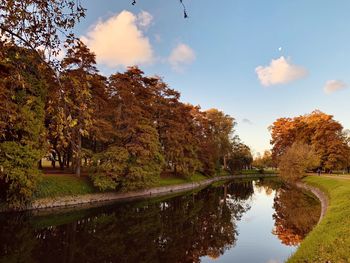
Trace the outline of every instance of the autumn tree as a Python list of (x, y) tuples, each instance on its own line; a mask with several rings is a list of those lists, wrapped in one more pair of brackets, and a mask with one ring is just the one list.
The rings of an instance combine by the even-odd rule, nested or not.
[(91, 77), (89, 81), (90, 85), (90, 89), (92, 100), (91, 106), (93, 114), (92, 123), (88, 131), (89, 135), (83, 139), (83, 144), (85, 148), (93, 152), (99, 152), (106, 149), (109, 144), (110, 140), (116, 136), (117, 131), (113, 125), (115, 121), (117, 107), (110, 101), (110, 95), (108, 91), (108, 82), (107, 78), (101, 75), (95, 73)]
[[(143, 72), (134, 66), (124, 73), (117, 73), (110, 76), (108, 88), (110, 96), (110, 103), (115, 107), (114, 111), (115, 117), (111, 122), (116, 132), (114, 137), (110, 138), (109, 145), (106, 150), (95, 156), (91, 174), (92, 179), (97, 186), (103, 185), (104, 188), (131, 190), (137, 189), (153, 185), (160, 176), (163, 165), (163, 158), (159, 141), (159, 136), (154, 123), (149, 112), (147, 112), (147, 105), (150, 105), (150, 101), (146, 102), (146, 98), (150, 95), (144, 83)], [(116, 156), (110, 154), (111, 150)], [(108, 164), (115, 165), (113, 168)], [(110, 174), (109, 178), (104, 175)], [(117, 161), (121, 159), (125, 161)]]
[(320, 159), (313, 147), (309, 145), (298, 142), (289, 147), (286, 151), (280, 158), (279, 165), (280, 175), (285, 179), (291, 181), (296, 181), (302, 178), (307, 170), (313, 169), (317, 168), (320, 164)]
[(158, 77), (145, 77), (142, 72), (139, 77), (138, 90), (134, 94), (138, 106), (143, 117), (152, 120), (159, 136), (159, 140), (161, 147), (162, 154), (164, 157), (166, 165), (166, 172), (171, 172), (183, 176), (188, 176), (192, 175), (198, 170), (200, 163), (197, 156), (198, 144), (198, 139), (194, 133), (195, 128), (192, 113), (194, 106), (180, 102), (180, 93), (172, 89)]
[(0, 51), (0, 94), (1, 98), (0, 103), (0, 187), (1, 197), (7, 201), (10, 206), (17, 207), (26, 203), (32, 196), (35, 190), (38, 172), (38, 162), (44, 154), (46, 149), (44, 118), (45, 118), (44, 108), (46, 99), (47, 87), (45, 79), (43, 78), (44, 72), (42, 63), (32, 51), (7, 44), (1, 44)]
[(64, 70), (62, 77), (62, 81), (64, 88), (64, 106), (67, 110), (67, 120), (71, 129), (70, 132), (70, 140), (75, 158), (74, 159), (75, 171), (76, 175), (80, 176), (81, 170), (82, 148), (82, 136), (87, 136), (88, 132), (92, 125), (92, 121), (93, 117), (91, 87), (92, 85), (91, 80), (96, 73), (97, 73), (95, 56), (82, 42), (78, 41), (71, 47), (67, 50), (67, 54), (62, 63), (62, 67)]
[(232, 117), (228, 115), (223, 112), (216, 109), (210, 109), (206, 111), (206, 116), (208, 120), (209, 128), (208, 126), (210, 132), (212, 136), (213, 141), (216, 148), (213, 153), (216, 157), (217, 162), (219, 167), (221, 163), (226, 169), (226, 161), (227, 157), (231, 150), (231, 144), (232, 136), (234, 131), (233, 129), (236, 123)]
[[(133, 119), (146, 119), (150, 121), (156, 129), (158, 134), (162, 154), (166, 162), (165, 172), (172, 172), (179, 175), (186, 176), (192, 175), (199, 169), (200, 165), (197, 155), (199, 140), (195, 134), (195, 124), (193, 118), (193, 106), (179, 102), (180, 94), (176, 91), (171, 89), (158, 77), (145, 77), (141, 71), (137, 68), (130, 68), (126, 73), (120, 74), (115, 74), (110, 80), (110, 94), (119, 94), (119, 97), (112, 95), (110, 105), (115, 105), (116, 113), (116, 122), (120, 122), (120, 117), (125, 116), (125, 121), (129, 120), (133, 123)], [(128, 87), (125, 83), (126, 77), (130, 81), (128, 77), (133, 71), (134, 84), (126, 89), (123, 87)], [(124, 125), (116, 129), (117, 133), (124, 130)], [(132, 101), (131, 105), (127, 107), (123, 105), (128, 104)], [(118, 90), (114, 87), (118, 83)], [(121, 100), (122, 95), (126, 101)]]
[(251, 165), (253, 161), (253, 159), (250, 148), (249, 147), (238, 140), (232, 143), (232, 151), (229, 156), (228, 159), (228, 165), (229, 169), (232, 173), (243, 170), (244, 169), (248, 169)]
[(79, 22), (85, 15), (86, 9), (81, 5), (81, 1), (69, 0), (62, 1), (58, 0), (3, 0), (0, 6), (0, 34), (3, 38), (12, 43), (18, 45), (37, 51), (42, 48), (47, 51), (48, 59), (52, 55), (57, 55), (61, 47), (61, 41), (60, 36), (65, 35), (70, 42), (74, 40), (74, 36), (71, 31), (77, 22)]
[(95, 55), (81, 42), (77, 41), (71, 47), (67, 49), (67, 54), (62, 63), (63, 72), (60, 77), (62, 86), (58, 88), (48, 103), (48, 109), (49, 116), (48, 123), (50, 134), (50, 140), (53, 148), (58, 157), (61, 168), (62, 170), (66, 163), (69, 164), (69, 156), (70, 150), (74, 155), (74, 165), (75, 173), (80, 177), (81, 170), (82, 148), (82, 137), (88, 135), (93, 123), (92, 84), (97, 82), (92, 80), (96, 79), (97, 72), (95, 59)]
[(110, 189), (119, 190), (133, 190), (150, 187), (158, 181), (163, 162), (163, 157), (160, 152), (158, 137), (156, 130), (150, 125), (140, 123), (140, 124), (135, 125), (135, 132), (131, 136), (130, 141), (124, 146), (111, 146), (104, 151), (95, 155), (93, 159), (94, 162), (91, 169), (91, 177), (95, 186), (102, 190)]
[(262, 170), (268, 168), (274, 167), (274, 164), (272, 159), (272, 155), (271, 151), (267, 150), (266, 150), (262, 156), (259, 154), (254, 158), (253, 165), (255, 167)]
[(272, 138), (271, 143), (273, 145), (272, 154), (274, 161), (278, 163), (279, 159), (292, 144), (296, 142), (300, 142), (312, 146), (321, 160), (321, 166), (327, 169), (338, 169), (346, 166), (346, 156), (349, 151), (349, 147), (344, 136), (342, 124), (334, 120), (332, 115), (328, 115), (319, 111), (315, 111), (309, 114), (292, 118), (281, 118), (275, 121), (270, 128)]
[(179, 174), (185, 176), (191, 176), (202, 166), (198, 158), (199, 142), (199, 138), (196, 137), (195, 130), (196, 129), (192, 114), (193, 106), (183, 104), (176, 99), (175, 101), (168, 100), (158, 112), (157, 126), (163, 151), (168, 169), (176, 174)]

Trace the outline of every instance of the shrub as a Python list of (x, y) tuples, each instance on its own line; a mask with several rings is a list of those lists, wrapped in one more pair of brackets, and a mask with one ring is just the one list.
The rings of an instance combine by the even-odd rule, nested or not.
[(285, 153), (280, 157), (279, 167), (280, 171), (280, 175), (285, 179), (291, 181), (296, 181), (302, 178), (307, 170), (317, 168), (320, 164), (320, 159), (319, 157), (311, 146), (297, 142), (287, 149)]
[(93, 163), (90, 172), (90, 176), (93, 182), (93, 184), (101, 190), (120, 190), (124, 191), (135, 190), (152, 186), (159, 180), (164, 161), (163, 157), (160, 151), (160, 146), (157, 132), (152, 126), (145, 124), (138, 124), (135, 128), (134, 133), (127, 144), (123, 146), (112, 146), (102, 153), (96, 154), (93, 158)]
[(36, 187), (39, 171), (37, 167), (41, 152), (34, 149), (27, 145), (23, 146), (16, 142), (4, 142), (0, 144), (0, 190), (2, 195), (1, 198), (8, 203), (9, 207), (18, 208), (26, 204), (31, 200)]
[(90, 176), (93, 182), (94, 186), (98, 187), (101, 190), (113, 190), (121, 186), (122, 180), (126, 173), (127, 163), (129, 157), (129, 153), (125, 148), (119, 147), (111, 147), (104, 152), (97, 154), (93, 155), (93, 160), (90, 172)]

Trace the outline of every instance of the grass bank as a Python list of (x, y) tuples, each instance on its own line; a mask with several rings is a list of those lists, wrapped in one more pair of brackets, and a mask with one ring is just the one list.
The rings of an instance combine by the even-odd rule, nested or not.
[(37, 190), (34, 197), (35, 199), (46, 198), (52, 198), (65, 196), (70, 195), (79, 195), (95, 193), (100, 192), (92, 184), (88, 177), (84, 176), (80, 177), (72, 176), (74, 175), (68, 175), (61, 174), (57, 175), (44, 175), (40, 176), (39, 184), (38, 185)]
[(259, 175), (270, 174), (277, 174), (278, 172), (278, 170), (270, 169), (259, 170), (255, 169), (250, 169), (252, 170), (243, 170), (239, 173), (245, 175), (257, 175), (261, 174)]
[[(98, 189), (94, 187), (90, 180), (87, 176), (78, 177), (71, 175), (58, 174), (56, 175), (42, 175), (39, 182), (37, 190), (35, 194), (34, 199), (47, 198), (52, 198), (75, 195), (80, 195), (96, 193), (101, 193)], [(173, 177), (169, 177), (161, 178), (154, 187), (168, 186), (188, 183), (191, 182), (198, 182), (209, 178), (201, 174), (196, 174), (189, 178)]]
[(327, 194), (329, 198), (329, 204), (327, 212), (320, 224), (310, 233), (302, 243), (297, 251), (287, 262), (291, 263), (294, 262), (323, 262), (334, 262), (341, 263), (350, 262), (350, 180), (345, 178), (329, 177), (310, 176), (303, 180), (308, 184), (317, 187)]

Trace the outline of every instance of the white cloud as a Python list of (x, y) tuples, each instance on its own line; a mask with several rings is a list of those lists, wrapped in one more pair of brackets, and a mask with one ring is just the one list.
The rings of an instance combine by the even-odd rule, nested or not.
[(183, 67), (190, 64), (195, 60), (196, 56), (194, 50), (189, 47), (188, 45), (181, 43), (180, 43), (173, 49), (168, 59), (169, 62), (173, 69), (177, 71), (181, 71), (185, 68)]
[(112, 67), (125, 66), (130, 66), (138, 64), (150, 64), (153, 60), (153, 49), (148, 38), (144, 35), (144, 31), (150, 24), (152, 20), (152, 16), (148, 13), (144, 11), (137, 16), (130, 12), (124, 10), (120, 13), (112, 17), (105, 21), (99, 21), (87, 34), (81, 38), (96, 55), (97, 62)]
[(243, 120), (242, 118), (242, 123), (248, 124), (251, 125), (253, 124), (253, 122), (246, 118), (244, 118)]
[(308, 73), (306, 69), (300, 66), (295, 65), (291, 64), (290, 59), (285, 59), (283, 55), (279, 58), (271, 61), (270, 66), (258, 66), (255, 70), (262, 85), (265, 86), (270, 86), (280, 84), (285, 84), (305, 77)]
[(150, 26), (153, 19), (153, 16), (149, 13), (145, 11), (143, 11), (137, 15), (137, 22), (139, 26), (146, 29)]
[(339, 90), (341, 90), (347, 88), (348, 85), (342, 81), (338, 80), (331, 80), (327, 81), (324, 87), (324, 91), (326, 94), (330, 94)]

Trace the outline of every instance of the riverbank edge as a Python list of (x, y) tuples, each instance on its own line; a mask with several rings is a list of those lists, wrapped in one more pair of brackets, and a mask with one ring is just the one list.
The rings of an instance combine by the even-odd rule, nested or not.
[[(328, 193), (324, 191), (322, 191), (319, 187), (309, 184), (311, 183), (305, 182), (298, 182), (297, 181), (296, 186), (302, 189), (304, 189), (311, 192), (320, 200), (321, 204), (321, 212), (319, 220), (317, 224), (313, 229), (312, 232), (316, 230), (320, 225), (321, 222), (326, 215), (330, 202), (330, 197)], [(291, 262), (298, 262), (300, 261), (295, 261), (295, 257), (294, 257), (300, 248), (300, 245), (297, 250), (291, 256), (291, 257), (286, 260), (286, 263)], [(300, 244), (302, 245), (306, 244), (303, 242), (308, 242), (309, 241), (305, 240)], [(305, 262), (310, 262), (306, 260), (304, 260), (302, 261)], [(312, 234), (310, 232), (308, 235)], [(330, 261), (325, 261), (328, 262), (332, 262)]]
[(329, 203), (329, 199), (327, 194), (326, 194), (318, 188), (310, 185), (306, 183), (301, 182), (297, 182), (296, 185), (296, 186), (300, 188), (308, 191), (315, 195), (319, 200), (321, 204), (321, 212), (317, 225), (321, 222), (325, 215), (327, 211)]
[[(110, 192), (79, 195), (72, 195), (59, 197), (36, 199), (29, 205), (17, 211), (25, 211), (57, 209), (72, 208), (77, 207), (90, 206), (92, 205), (97, 206), (101, 205), (102, 206), (108, 203), (119, 201), (130, 201), (140, 199), (145, 199), (155, 197), (165, 196), (171, 194), (185, 192), (208, 186), (216, 182), (221, 181), (247, 178), (276, 177), (277, 174), (254, 174), (250, 175), (236, 175), (216, 177), (200, 181), (174, 185), (151, 188), (138, 191), (133, 191), (122, 193)], [(0, 212), (13, 212), (13, 210), (6, 208), (2, 208)]]

